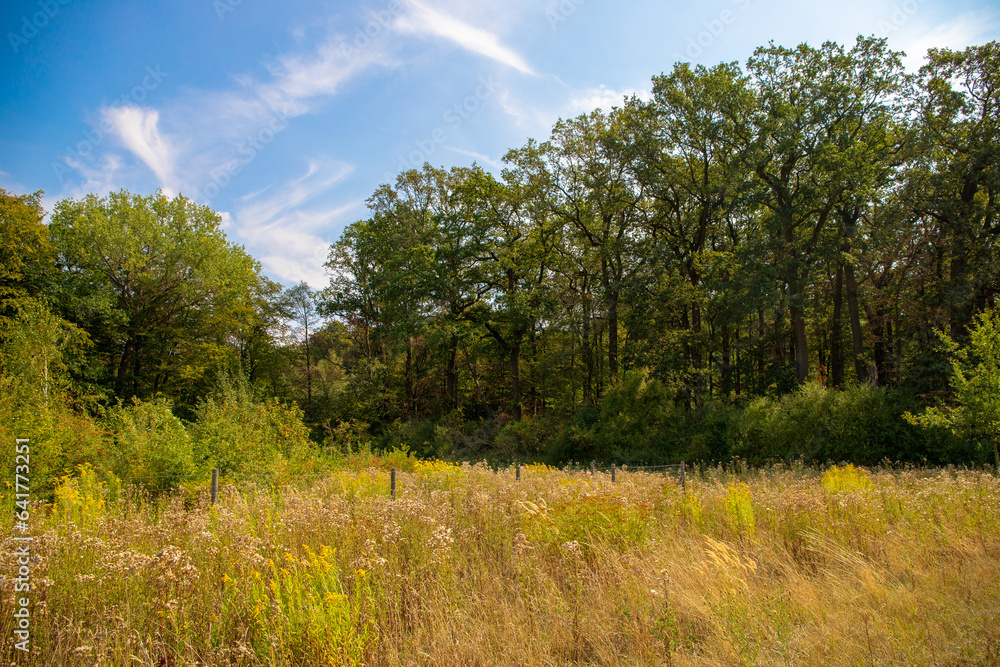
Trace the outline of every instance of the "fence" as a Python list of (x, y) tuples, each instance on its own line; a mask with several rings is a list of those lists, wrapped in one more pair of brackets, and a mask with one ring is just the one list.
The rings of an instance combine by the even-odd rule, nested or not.
[[(686, 490), (686, 466), (685, 462), (678, 464), (654, 466), (646, 466), (630, 467), (624, 464), (620, 469), (615, 463), (608, 468), (598, 469), (593, 461), (589, 468), (589, 472), (593, 475), (599, 472), (610, 472), (612, 483), (617, 483), (617, 471), (628, 472), (641, 472), (646, 473), (658, 471), (667, 476), (671, 471), (676, 470), (678, 475), (678, 482), (682, 488)], [(211, 504), (215, 506), (218, 496), (219, 469), (213, 467), (211, 486)], [(391, 500), (396, 500), (397, 478), (397, 469), (393, 466), (390, 470), (390, 496)], [(517, 464), (514, 468), (516, 482), (521, 482), (521, 466)], [(326, 474), (315, 476), (318, 478)]]

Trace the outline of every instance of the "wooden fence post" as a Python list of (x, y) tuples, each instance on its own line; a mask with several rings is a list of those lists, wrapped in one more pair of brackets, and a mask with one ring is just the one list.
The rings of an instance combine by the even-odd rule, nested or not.
[(395, 467), (392, 467), (390, 473), (390, 490), (391, 500), (395, 501), (396, 495), (396, 486), (397, 472)]
[(515, 471), (516, 481), (520, 481), (521, 473), (521, 469), (520, 465), (516, 465), (515, 467)]
[(616, 464), (612, 464), (611, 473), (611, 480), (613, 483), (616, 482), (616, 474), (617, 468)]
[(596, 473), (595, 461), (591, 461), (590, 466), (590, 471), (592, 475)]
[(686, 489), (686, 477), (685, 479), (686, 469), (685, 462), (680, 463), (680, 482), (682, 489)]
[(212, 468), (211, 493), (211, 505), (213, 506), (217, 503), (218, 490), (219, 468)]

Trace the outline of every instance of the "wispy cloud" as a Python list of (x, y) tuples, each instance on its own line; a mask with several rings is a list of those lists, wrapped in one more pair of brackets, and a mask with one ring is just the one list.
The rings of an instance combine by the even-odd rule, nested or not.
[[(203, 194), (208, 183), (218, 183), (218, 173), (236, 163), (241, 170), (260, 152), (262, 144), (269, 143), (277, 132), (288, 126), (288, 119), (318, 110), (324, 102), (341, 91), (343, 85), (367, 69), (394, 64), (389, 52), (391, 32), (387, 23), (384, 32), (361, 48), (351, 45), (343, 35), (332, 34), (312, 50), (283, 55), (266, 61), (263, 75), (242, 74), (234, 78), (234, 85), (222, 90), (189, 90), (158, 108), (133, 105), (115, 105), (101, 110), (102, 116), (127, 153), (118, 157), (117, 174), (129, 166), (121, 164), (129, 153), (151, 171), (163, 190), (173, 195), (181, 191), (204, 202), (210, 198)], [(90, 186), (94, 185), (93, 173), (106, 157), (96, 156), (67, 162)]]
[(177, 148), (159, 130), (159, 111), (132, 106), (123, 106), (103, 110), (104, 114), (125, 146), (145, 163), (156, 176), (165, 192), (171, 196), (180, 191), (176, 170)]
[(481, 165), (487, 165), (499, 169), (503, 167), (502, 163), (485, 154), (450, 146), (446, 146), (447, 149), (459, 154), (472, 158)]
[(394, 25), (399, 31), (404, 32), (441, 37), (469, 50), (530, 75), (537, 75), (521, 55), (501, 44), (498, 36), (483, 29), (474, 26), (428, 6), (419, 0), (405, 0), (408, 11), (397, 19)]
[(306, 173), (286, 183), (275, 184), (271, 187), (243, 198), (242, 204), (231, 217), (226, 213), (227, 232), (245, 245), (254, 256), (259, 257), (265, 271), (274, 277), (293, 283), (304, 281), (317, 288), (324, 286), (330, 281), (323, 267), (332, 239), (323, 239), (322, 232), (338, 227), (347, 213), (364, 208), (362, 202), (353, 202), (331, 208), (313, 202), (346, 178), (354, 170), (350, 164), (332, 160), (318, 160), (309, 164)]
[(890, 35), (889, 39), (892, 46), (907, 52), (904, 64), (908, 70), (915, 71), (925, 64), (927, 51), (931, 48), (945, 48), (960, 50), (972, 45), (984, 43), (993, 40), (1000, 26), (1000, 14), (996, 10), (984, 10), (976, 12), (966, 12), (949, 21), (930, 27), (914, 20), (913, 24), (905, 24), (901, 27), (899, 35)]

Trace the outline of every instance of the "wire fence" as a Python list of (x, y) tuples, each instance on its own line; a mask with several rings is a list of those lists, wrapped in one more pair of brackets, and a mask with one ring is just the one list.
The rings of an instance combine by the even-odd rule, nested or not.
[[(280, 471), (262, 471), (252, 474), (240, 474), (227, 479), (222, 479), (218, 468), (212, 468), (209, 476), (203, 473), (182, 475), (166, 473), (161, 474), (129, 476), (125, 481), (106, 473), (96, 473), (97, 480), (107, 483), (114, 481), (140, 487), (161, 487), (159, 491), (175, 490), (185, 483), (198, 485), (210, 484), (211, 505), (218, 503), (220, 479), (227, 484), (243, 485), (282, 486), (306, 482), (317, 482), (334, 477), (337, 473), (345, 470), (359, 474), (363, 472), (385, 474), (385, 468), (357, 469), (346, 468), (291, 474)], [(582, 468), (576, 464), (555, 470), (566, 474), (577, 475), (610, 475), (611, 483), (616, 483), (620, 474), (659, 474), (665, 476), (676, 476), (679, 486), (686, 488), (686, 463), (661, 465), (641, 466), (624, 464), (620, 466), (613, 463), (608, 466), (599, 466), (593, 461), (588, 468)], [(522, 472), (531, 470), (530, 464), (491, 468), (494, 474), (514, 474), (516, 481), (521, 482)], [(392, 466), (389, 470), (389, 496), (394, 501), (397, 495), (397, 468)], [(460, 469), (464, 469), (470, 464), (462, 463)]]

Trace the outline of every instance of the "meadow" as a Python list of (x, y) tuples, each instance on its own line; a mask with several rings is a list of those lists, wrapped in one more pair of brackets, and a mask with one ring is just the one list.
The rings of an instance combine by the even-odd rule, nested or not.
[[(0, 658), (11, 664), (70, 665), (901, 665), (1000, 665), (1000, 480), (989, 472), (947, 469), (880, 469), (788, 467), (688, 470), (686, 489), (665, 474), (619, 471), (613, 483), (609, 474), (526, 466), (517, 481), (514, 470), (404, 459), (399, 464), (397, 499), (391, 500), (386, 466), (347, 467), (278, 485), (223, 484), (215, 507), (202, 485), (155, 497), (105, 484), (89, 471), (61, 480), (53, 503), (31, 507), (32, 655), (14, 649), (16, 545), (9, 530), (0, 541)], [(14, 524), (9, 499), (3, 502), (2, 525)]]

